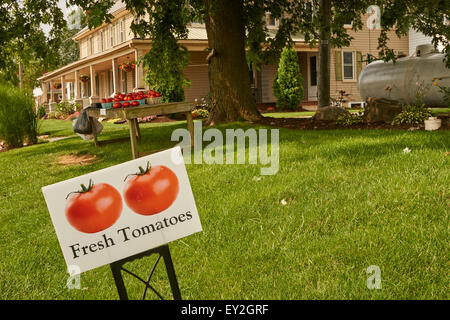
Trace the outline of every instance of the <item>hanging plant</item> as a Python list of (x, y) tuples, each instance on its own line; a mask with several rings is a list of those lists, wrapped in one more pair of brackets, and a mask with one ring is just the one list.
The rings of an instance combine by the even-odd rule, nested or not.
[(61, 84), (59, 82), (58, 84), (54, 84), (52, 87), (52, 89), (60, 89), (61, 88)]
[(88, 82), (90, 79), (91, 78), (87, 75), (82, 75), (78, 78), (83, 82)]
[(131, 61), (133, 62), (123, 63), (119, 65), (119, 69), (126, 71), (124, 72), (129, 72), (136, 68), (136, 63), (135, 61)]

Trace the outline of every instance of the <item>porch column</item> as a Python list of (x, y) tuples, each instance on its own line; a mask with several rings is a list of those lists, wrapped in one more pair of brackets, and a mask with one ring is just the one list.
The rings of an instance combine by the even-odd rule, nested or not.
[(49, 106), (52, 102), (53, 104), (53, 80), (50, 80), (50, 100), (48, 100), (48, 101)]
[(48, 102), (47, 95), (48, 92), (47, 87), (47, 83), (45, 82), (41, 82), (40, 85), (41, 85), (42, 95), (41, 104), (45, 102)]
[(113, 94), (115, 94), (119, 92), (119, 83), (118, 68), (117, 57), (116, 59), (112, 59), (112, 66), (113, 84)]
[(90, 65), (90, 81), (91, 91), (90, 102), (91, 104), (97, 102), (96, 100), (98, 99), (96, 90), (95, 79), (95, 69), (93, 65)]
[(63, 102), (66, 101), (66, 84), (64, 80), (64, 76), (61, 76), (61, 87), (62, 97), (61, 101)]
[(75, 70), (74, 81), (74, 97), (75, 101), (80, 99), (79, 84), (79, 77), (78, 70)]
[[(136, 78), (135, 80), (136, 88), (145, 88), (144, 77), (144, 71), (142, 63), (137, 66), (136, 65), (135, 74)], [(141, 56), (142, 57), (144, 54), (143, 50), (135, 49), (135, 56), (137, 62)]]

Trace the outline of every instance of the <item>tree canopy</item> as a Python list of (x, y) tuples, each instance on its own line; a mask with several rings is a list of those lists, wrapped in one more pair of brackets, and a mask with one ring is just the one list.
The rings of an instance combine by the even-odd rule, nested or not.
[[(25, 76), (29, 76), (28, 81), (28, 86), (32, 87), (34, 86), (37, 73), (42, 72), (37, 70), (48, 69), (54, 66), (54, 58), (55, 52), (59, 47), (59, 36), (60, 32), (66, 24), (62, 10), (58, 6), (58, 1), (54, 0), (32, 0), (22, 1), (4, 0), (0, 6), (0, 79), (17, 85), (19, 81), (18, 76), (18, 72), (19, 65), (23, 66)], [(49, 34), (45, 34), (42, 28), (43, 24), (50, 25)]]

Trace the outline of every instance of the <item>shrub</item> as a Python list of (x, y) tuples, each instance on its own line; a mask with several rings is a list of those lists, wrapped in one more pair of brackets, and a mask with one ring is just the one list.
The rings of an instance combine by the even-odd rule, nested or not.
[(0, 83), (0, 139), (4, 140), (8, 148), (21, 147), (25, 141), (29, 144), (33, 144), (37, 142), (37, 118), (33, 110), (34, 106), (34, 102), (32, 93), (7, 84)]
[(203, 119), (208, 117), (209, 115), (209, 111), (206, 109), (199, 108), (192, 111), (193, 118), (198, 118)]
[(70, 115), (74, 113), (79, 108), (79, 104), (74, 103), (65, 101), (66, 102), (60, 102), (56, 104), (56, 111), (58, 115), (63, 117), (65, 118)]
[(402, 107), (402, 112), (395, 117), (392, 124), (420, 124), (433, 115), (424, 105), (418, 106), (411, 105), (407, 105)]
[(346, 113), (339, 116), (335, 122), (338, 124), (345, 126), (348, 126), (360, 123), (364, 122), (363, 121), (363, 113), (358, 113)]
[(37, 118), (40, 119), (45, 116), (46, 112), (44, 107), (42, 106), (43, 105), (39, 106), (37, 114)]
[(285, 47), (282, 52), (278, 70), (273, 83), (273, 88), (274, 94), (277, 99), (277, 106), (283, 109), (295, 110), (299, 106), (304, 94), (303, 81), (298, 62), (298, 57), (296, 51), (290, 47)]

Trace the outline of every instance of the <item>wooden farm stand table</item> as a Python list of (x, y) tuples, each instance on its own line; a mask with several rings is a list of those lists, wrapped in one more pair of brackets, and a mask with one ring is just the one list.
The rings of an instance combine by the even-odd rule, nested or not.
[[(121, 119), (128, 120), (130, 135), (132, 154), (134, 160), (139, 157), (137, 146), (137, 140), (140, 139), (141, 135), (137, 118), (141, 118), (153, 115), (165, 115), (177, 113), (185, 113), (187, 121), (187, 126), (191, 136), (191, 146), (193, 145), (194, 137), (194, 126), (191, 112), (194, 107), (194, 103), (184, 102), (175, 103), (147, 104), (136, 107), (110, 109), (90, 108), (86, 108), (87, 114), (92, 124), (95, 129), (94, 118), (100, 118)], [(99, 145), (96, 134), (94, 129), (94, 141), (95, 147)]]

